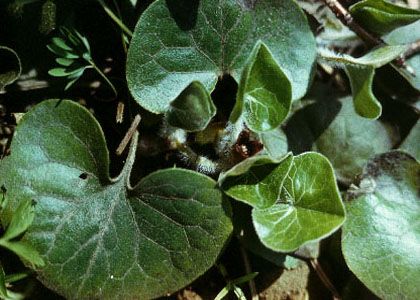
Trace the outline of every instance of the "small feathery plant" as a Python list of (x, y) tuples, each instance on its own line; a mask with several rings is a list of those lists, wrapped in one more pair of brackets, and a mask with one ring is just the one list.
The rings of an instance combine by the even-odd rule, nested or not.
[(82, 36), (79, 32), (74, 29), (69, 29), (63, 26), (60, 31), (62, 37), (56, 37), (52, 38), (51, 43), (46, 47), (57, 56), (56, 61), (59, 66), (48, 71), (49, 75), (56, 77), (66, 77), (68, 81), (65, 87), (65, 90), (69, 89), (83, 74), (86, 69), (92, 68), (99, 74), (112, 90), (116, 98), (117, 92), (113, 84), (97, 66), (92, 58), (90, 45), (86, 37)]

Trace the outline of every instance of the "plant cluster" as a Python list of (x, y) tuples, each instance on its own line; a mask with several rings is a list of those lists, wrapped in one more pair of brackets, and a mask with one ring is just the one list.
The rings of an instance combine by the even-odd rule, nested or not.
[[(39, 289), (49, 289), (67, 299), (149, 299), (177, 293), (216, 265), (223, 279), (222, 288), (214, 288), (214, 299), (222, 299), (231, 294), (239, 299), (257, 299), (266, 264), (284, 269), (280, 282), (294, 269), (305, 281), (315, 272), (328, 291), (320, 296), (312, 295), (307, 285), (296, 293), (309, 299), (375, 297), (383, 299), (418, 299), (420, 292), (420, 164), (419, 129), (420, 71), (420, 14), (418, 1), (210, 0), (101, 1), (13, 0), (0, 5), (7, 27), (0, 30), (0, 81), (2, 112), (1, 133), (3, 158), (0, 162), (0, 231), (1, 262), (0, 269), (0, 299), (35, 298), (36, 292), (25, 289), (25, 282), (37, 277)], [(233, 271), (223, 253), (235, 251), (243, 258), (243, 272)], [(281, 299), (291, 296), (286, 286), (276, 292)], [(22, 260), (24, 266), (15, 262), (14, 254)]]

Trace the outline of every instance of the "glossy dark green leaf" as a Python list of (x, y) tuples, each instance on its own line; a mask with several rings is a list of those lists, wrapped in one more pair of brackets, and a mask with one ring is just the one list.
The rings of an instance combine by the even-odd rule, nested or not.
[(403, 45), (395, 45), (393, 46), (384, 46), (373, 50), (360, 58), (355, 58), (349, 55), (343, 54), (338, 54), (322, 48), (319, 52), (320, 58), (326, 62), (328, 62), (335, 66), (344, 66), (350, 81), (353, 96), (354, 106), (357, 113), (363, 117), (371, 119), (378, 119), (382, 112), (382, 107), (381, 105), (373, 93), (372, 88), (373, 78), (375, 74), (375, 68), (378, 68), (390, 62), (404, 52), (408, 48)]
[(252, 157), (242, 162), (223, 174), (219, 180), (225, 193), (231, 197), (257, 208), (267, 208), (273, 206), (278, 199), (284, 181), (289, 172), (293, 162), (293, 156), (289, 153), (280, 164), (267, 157), (261, 156)]
[(166, 114), (167, 122), (172, 126), (180, 128), (189, 131), (200, 131), (205, 129), (216, 113), (216, 108), (209, 94), (203, 85), (199, 82), (193, 82), (171, 103), (170, 108)]
[(225, 193), (235, 199), (246, 203), (254, 207), (252, 211), (252, 219), (257, 234), (263, 244), (274, 251), (289, 252), (295, 250), (307, 242), (314, 241), (324, 238), (338, 229), (344, 221), (345, 217), (344, 207), (338, 189), (332, 167), (328, 160), (320, 154), (312, 152), (294, 157), (290, 155), (283, 159), (280, 163), (270, 162), (263, 157), (243, 162), (224, 174), (219, 180)]
[(219, 76), (230, 73), (238, 83), (249, 55), (259, 39), (268, 46), (276, 61), (292, 83), (293, 99), (301, 98), (305, 93), (311, 77), (311, 72), (316, 54), (314, 38), (303, 13), (293, 0), (275, 1), (271, 0), (251, 1), (237, 1), (233, 0), (221, 1), (206, 0), (198, 1), (174, 1), (156, 0), (141, 16), (135, 29), (128, 53), (127, 66), (127, 78), (130, 91), (139, 104), (148, 110), (157, 113), (163, 113), (168, 110), (171, 102), (193, 81), (201, 81), (208, 91), (213, 91)]
[(232, 230), (228, 206), (213, 180), (201, 174), (181, 169), (160, 170), (147, 176), (133, 188), (128, 184), (137, 142), (136, 134), (125, 167), (117, 178), (109, 179), (109, 158), (103, 133), (97, 122), (87, 110), (72, 101), (49, 100), (41, 103), (25, 115), (17, 127), (11, 147), (11, 155), (0, 163), (0, 184), (6, 187), (9, 201), (1, 216), (4, 224), (9, 222), (20, 201), (31, 199), (36, 201), (34, 221), (21, 240), (34, 247), (41, 255), (45, 262), (45, 267), (36, 269), (43, 283), (67, 298), (88, 299), (98, 298), (145, 299), (153, 298), (173, 292), (194, 280), (214, 264)]
[[(420, 21), (415, 22), (415, 23), (396, 29), (385, 36), (383, 38), (385, 42), (391, 45), (409, 45), (419, 40), (420, 40)], [(409, 69), (396, 67), (396, 70), (416, 89), (420, 91), (420, 53), (416, 53), (416, 54), (406, 59), (406, 62), (405, 62)]]
[(316, 141), (314, 149), (327, 157), (333, 165), (336, 176), (342, 182), (349, 184), (355, 180), (356, 176), (362, 172), (364, 166), (369, 159), (377, 154), (389, 151), (393, 146), (393, 141), (389, 129), (381, 122), (377, 120), (371, 120), (361, 117), (355, 113), (352, 103), (351, 98), (347, 97), (340, 101), (340, 111), (334, 119)]
[(342, 239), (342, 248), (345, 259), (350, 269), (365, 285), (379, 297), (383, 299), (418, 299), (420, 288), (418, 281), (420, 277), (420, 205), (418, 194), (420, 187), (420, 163), (404, 152), (394, 151), (377, 156), (368, 163), (365, 169), (359, 188), (351, 190), (349, 196), (351, 200), (346, 207), (348, 216), (343, 228)]
[(318, 153), (304, 153), (294, 158), (292, 166), (284, 182), (276, 204), (266, 209), (254, 209), (252, 213), (254, 225), (257, 233), (264, 245), (275, 251), (290, 252), (309, 242), (316, 241), (326, 237), (338, 229), (343, 223), (345, 219), (345, 210), (338, 189), (332, 167), (328, 160)]
[(406, 151), (412, 155), (418, 160), (420, 160), (420, 121), (418, 121), (411, 130), (409, 134), (404, 140), (402, 144), (400, 145), (399, 149)]
[(18, 79), (21, 73), (22, 69), (20, 60), (18, 54), (12, 49), (4, 46), (0, 46), (0, 92), (8, 85), (12, 83)]
[(275, 60), (269, 50), (264, 44), (259, 42), (254, 49), (245, 68), (244, 68), (239, 86), (237, 97), (237, 102), (232, 114), (234, 123), (242, 115), (245, 122), (250, 129), (255, 132), (266, 132), (274, 129), (278, 127), (286, 117), (290, 109), (292, 97), (291, 85), (289, 80)]
[(420, 19), (420, 11), (397, 5), (385, 0), (364, 0), (356, 3), (349, 8), (350, 12), (357, 22), (370, 31), (382, 35), (402, 26), (412, 23)]

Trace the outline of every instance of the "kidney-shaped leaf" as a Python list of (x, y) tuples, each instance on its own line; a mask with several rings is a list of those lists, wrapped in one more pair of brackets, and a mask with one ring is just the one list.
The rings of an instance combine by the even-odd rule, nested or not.
[(0, 69), (0, 91), (4, 90), (4, 87), (12, 83), (19, 78), (22, 69), (21, 64), (19, 57), (15, 51), (9, 48), (4, 46), (0, 46), (0, 62), (1, 60)]
[(189, 131), (200, 131), (205, 129), (216, 113), (216, 108), (209, 94), (200, 82), (192, 82), (171, 104), (170, 108), (166, 114), (167, 121), (172, 126), (180, 128)]
[(109, 298), (152, 298), (172, 292), (186, 285), (207, 270), (215, 261), (232, 229), (228, 209), (214, 181), (206, 176), (188, 170), (176, 169), (162, 170), (147, 176), (134, 188), (129, 188), (129, 174), (134, 160), (135, 146), (132, 147), (126, 164), (118, 178), (110, 179), (108, 174), (109, 160), (104, 136), (98, 124), (88, 111), (73, 102), (50, 100), (42, 103), (25, 115), (17, 128), (11, 147), (11, 155), (2, 161), (0, 168), (0, 180), (7, 190), (9, 201), (2, 216), (2, 221), (7, 224), (20, 201), (31, 199), (36, 201), (34, 221), (22, 239), (38, 249), (46, 264), (37, 270), (43, 283), (68, 298), (78, 299)]
[(366, 28), (371, 31), (381, 35), (389, 32), (397, 28), (414, 22), (420, 19), (420, 11), (407, 8), (402, 6), (396, 5), (388, 1), (380, 0), (365, 0), (358, 2), (350, 7), (350, 12), (355, 19)]
[(264, 132), (272, 130), (278, 127), (286, 117), (290, 109), (292, 95), (290, 82), (279, 66), (273, 58), (268, 48), (262, 43), (258, 43), (254, 49), (244, 70), (242, 76), (239, 86), (236, 106), (233, 114), (234, 120), (236, 115), (242, 114), (245, 122), (249, 128), (255, 132)]
[(344, 207), (338, 189), (332, 167), (328, 160), (320, 154), (308, 152), (295, 157), (289, 155), (277, 165), (272, 163), (267, 165), (257, 161), (254, 167), (243, 168), (244, 173), (240, 174), (238, 170), (234, 173), (224, 175), (221, 182), (223, 188), (227, 194), (233, 198), (247, 203), (253, 206), (252, 217), (254, 226), (260, 239), (265, 246), (275, 251), (288, 252), (295, 250), (305, 243), (318, 240), (327, 236), (339, 228), (344, 221), (345, 217)]
[(130, 91), (139, 104), (152, 112), (163, 113), (167, 111), (171, 102), (193, 81), (201, 81), (208, 90), (212, 91), (219, 77), (225, 74), (230, 74), (239, 82), (242, 71), (249, 56), (257, 41), (261, 40), (272, 51), (273, 57), (280, 66), (292, 83), (293, 99), (301, 98), (305, 94), (311, 75), (311, 71), (316, 55), (315, 41), (304, 15), (297, 4), (291, 0), (275, 1), (271, 0), (245, 1), (228, 0), (224, 1), (204, 0), (186, 0), (174, 1), (156, 0), (141, 16), (135, 29), (128, 53), (127, 66), (127, 78)]
[(371, 120), (361, 117), (354, 112), (353, 106), (350, 97), (346, 97), (335, 103), (329, 100), (328, 104), (332, 106), (340, 103), (340, 110), (335, 118), (315, 141), (315, 149), (327, 157), (333, 165), (337, 178), (342, 182), (349, 185), (353, 182), (357, 175), (361, 173), (365, 164), (368, 159), (377, 154), (389, 151), (393, 145), (393, 140), (391, 136), (390, 131), (385, 124), (378, 120)]
[(351, 191), (351, 198), (357, 197), (346, 206), (348, 215), (343, 227), (342, 240), (342, 248), (345, 259), (349, 267), (362, 282), (379, 297), (383, 299), (418, 299), (420, 288), (418, 281), (420, 277), (420, 204), (418, 194), (420, 187), (420, 164), (411, 156), (402, 152), (392, 151), (378, 156), (371, 160), (365, 168), (362, 180), (360, 184), (360, 189)]

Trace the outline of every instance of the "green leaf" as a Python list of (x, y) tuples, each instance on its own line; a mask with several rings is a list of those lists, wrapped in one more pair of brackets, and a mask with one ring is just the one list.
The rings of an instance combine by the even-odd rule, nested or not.
[[(388, 44), (393, 45), (397, 45), (414, 43), (420, 39), (420, 21), (415, 22), (415, 23), (396, 29), (387, 35), (383, 37), (384, 41)], [(396, 70), (416, 89), (420, 91), (420, 54), (418, 53), (406, 59), (406, 65), (414, 71), (414, 76), (407, 68), (403, 68), (395, 67)]]
[(0, 184), (6, 187), (9, 201), (1, 216), (4, 223), (8, 223), (19, 202), (31, 198), (37, 202), (34, 221), (22, 239), (33, 247), (41, 254), (46, 266), (37, 270), (43, 283), (67, 298), (89, 299), (96, 298), (154, 298), (177, 290), (194, 280), (214, 264), (232, 230), (229, 207), (213, 180), (196, 172), (180, 169), (161, 170), (147, 176), (133, 189), (128, 182), (134, 158), (137, 134), (134, 139), (127, 161), (120, 175), (116, 178), (109, 178), (109, 157), (103, 133), (98, 123), (86, 109), (71, 101), (48, 100), (41, 103), (25, 115), (17, 127), (11, 146), (11, 155), (4, 159), (0, 166)]
[(293, 162), (293, 156), (289, 153), (280, 164), (267, 157), (261, 156), (252, 157), (238, 164), (222, 175), (219, 180), (225, 193), (229, 196), (252, 206), (256, 208), (268, 208), (275, 204), (278, 199), (284, 181), (289, 172)]
[(272, 130), (278, 127), (286, 117), (290, 109), (292, 93), (290, 81), (276, 62), (269, 50), (263, 43), (258, 42), (253, 51), (246, 66), (243, 71), (239, 85), (236, 106), (233, 111), (231, 119), (233, 123), (239, 118), (242, 113), (245, 122), (250, 129), (255, 132), (264, 132)]
[(0, 240), (0, 245), (15, 253), (17, 255), (23, 260), (31, 265), (33, 268), (38, 267), (42, 267), (46, 264), (42, 258), (39, 253), (32, 245), (25, 241), (15, 241), (11, 242), (2, 240)]
[(74, 63), (75, 61), (74, 59), (58, 58), (56, 58), (56, 62), (61, 65), (65, 67), (67, 67)]
[(352, 66), (361, 68), (366, 67), (378, 68), (383, 66), (390, 62), (402, 54), (407, 50), (407, 45), (387, 45), (375, 49), (369, 52), (363, 56), (356, 58), (346, 54), (337, 53), (330, 50), (321, 47), (318, 51), (319, 58), (324, 61), (331, 64), (338, 66)]
[(247, 300), (245, 295), (241, 288), (237, 286), (233, 286), (233, 290), (235, 295), (236, 295), (237, 299), (242, 300)]
[(255, 278), (258, 274), (258, 272), (253, 272), (238, 278), (231, 281), (231, 284), (235, 285), (239, 285), (247, 282)]
[(222, 75), (229, 74), (239, 81), (247, 60), (257, 41), (261, 40), (272, 52), (273, 57), (292, 83), (293, 99), (300, 99), (305, 93), (309, 83), (316, 53), (314, 37), (310, 30), (305, 16), (296, 3), (291, 0), (277, 1), (271, 0), (249, 1), (237, 1), (233, 0), (221, 1), (206, 0), (198, 1), (173, 1), (157, 0), (150, 5), (140, 18), (135, 29), (128, 52), (127, 65), (127, 78), (130, 91), (139, 104), (148, 110), (157, 113), (163, 113), (168, 110), (172, 101), (193, 81), (201, 81), (210, 93), (214, 88), (218, 79)]
[(418, 160), (420, 160), (420, 147), (419, 143), (420, 139), (420, 123), (418, 120), (417, 122), (411, 130), (409, 134), (404, 140), (402, 144), (400, 145), (399, 149), (406, 151), (412, 155)]
[(67, 51), (71, 51), (74, 49), (72, 48), (66, 44), (66, 43), (62, 38), (54, 37), (51, 40), (52, 43), (63, 50), (67, 52)]
[(249, 204), (254, 207), (252, 214), (253, 224), (260, 239), (265, 246), (275, 251), (288, 252), (295, 250), (307, 242), (318, 240), (327, 236), (339, 228), (345, 219), (345, 213), (331, 165), (325, 157), (318, 153), (310, 152), (294, 157), (290, 155), (283, 159), (279, 164), (271, 163), (264, 157), (249, 162), (245, 161), (223, 175), (220, 180), (223, 189), (230, 197)]
[(216, 108), (209, 94), (203, 85), (199, 82), (195, 81), (190, 84), (172, 103), (166, 115), (167, 121), (171, 126), (177, 127), (189, 131), (201, 131), (205, 129), (216, 113)]
[(382, 35), (402, 26), (412, 23), (420, 19), (420, 11), (400, 6), (384, 0), (364, 0), (352, 5), (349, 9), (351, 14), (359, 24), (370, 31)]
[(214, 299), (215, 300), (221, 300), (223, 299), (228, 295), (229, 291), (229, 287), (227, 286), (225, 287), (218, 293)]
[(359, 58), (355, 58), (348, 55), (335, 53), (326, 49), (320, 49), (319, 52), (320, 59), (335, 66), (344, 66), (346, 73), (349, 78), (353, 95), (354, 105), (356, 112), (363, 117), (371, 119), (378, 119), (382, 112), (382, 107), (381, 105), (373, 93), (372, 88), (373, 78), (375, 74), (375, 68), (378, 68), (390, 62), (403, 53), (408, 48), (403, 45), (396, 45), (394, 46), (384, 46), (376, 49)]
[(5, 241), (11, 240), (17, 237), (27, 230), (34, 218), (34, 204), (31, 200), (21, 201), (13, 215), (10, 224), (9, 224), (5, 233), (1, 238), (1, 240), (7, 240)]
[(54, 44), (49, 44), (48, 46), (47, 44), (47, 49), (51, 51), (53, 53), (64, 58), (71, 59), (75, 59), (79, 58), (79, 55), (75, 53), (68, 51), (64, 50), (56, 45)]
[(279, 127), (274, 129), (270, 131), (264, 132), (259, 133), (259, 137), (261, 141), (264, 146), (263, 153), (267, 153), (272, 160), (279, 160), (287, 153), (288, 149), (288, 143), (287, 138), (283, 130)]
[(354, 199), (346, 206), (348, 217), (343, 227), (342, 238), (342, 248), (345, 260), (352, 271), (365, 285), (379, 297), (385, 299), (417, 299), (420, 291), (418, 280), (420, 276), (420, 205), (418, 195), (420, 187), (420, 163), (404, 152), (394, 151), (377, 156), (366, 165), (359, 189), (350, 192), (349, 197)]
[(342, 182), (349, 184), (354, 181), (356, 175), (360, 174), (367, 160), (377, 154), (385, 152), (389, 150), (393, 147), (393, 142), (388, 128), (381, 122), (377, 120), (371, 120), (361, 117), (354, 112), (353, 106), (350, 97), (347, 97), (338, 102), (340, 105), (340, 110), (338, 114), (325, 131), (316, 140), (314, 149), (327, 157), (333, 165), (336, 176)]
[(291, 168), (283, 184), (277, 203), (267, 209), (254, 209), (252, 213), (254, 225), (257, 233), (264, 245), (276, 251), (287, 252), (295, 250), (304, 244), (324, 238), (334, 232), (341, 226), (345, 219), (344, 207), (339, 193), (332, 167), (328, 160), (320, 154), (314, 153), (305, 153), (295, 157)]
[(0, 45), (0, 59), (1, 63), (0, 68), (0, 92), (8, 85), (9, 85), (18, 79), (21, 73), (22, 69), (20, 60), (18, 55), (13, 49)]
[(374, 68), (370, 67), (360, 68), (350, 66), (346, 66), (346, 73), (349, 78), (353, 96), (354, 108), (357, 113), (361, 116), (370, 119), (376, 119), (380, 117), (382, 113), (382, 106), (373, 93), (372, 89), (373, 79), (375, 72)]
[(74, 75), (74, 77), (79, 78), (83, 73), (86, 68), (86, 66), (83, 66), (79, 67), (79, 65), (76, 69), (56, 68), (50, 69), (48, 72), (49, 75), (56, 77), (65, 77)]

